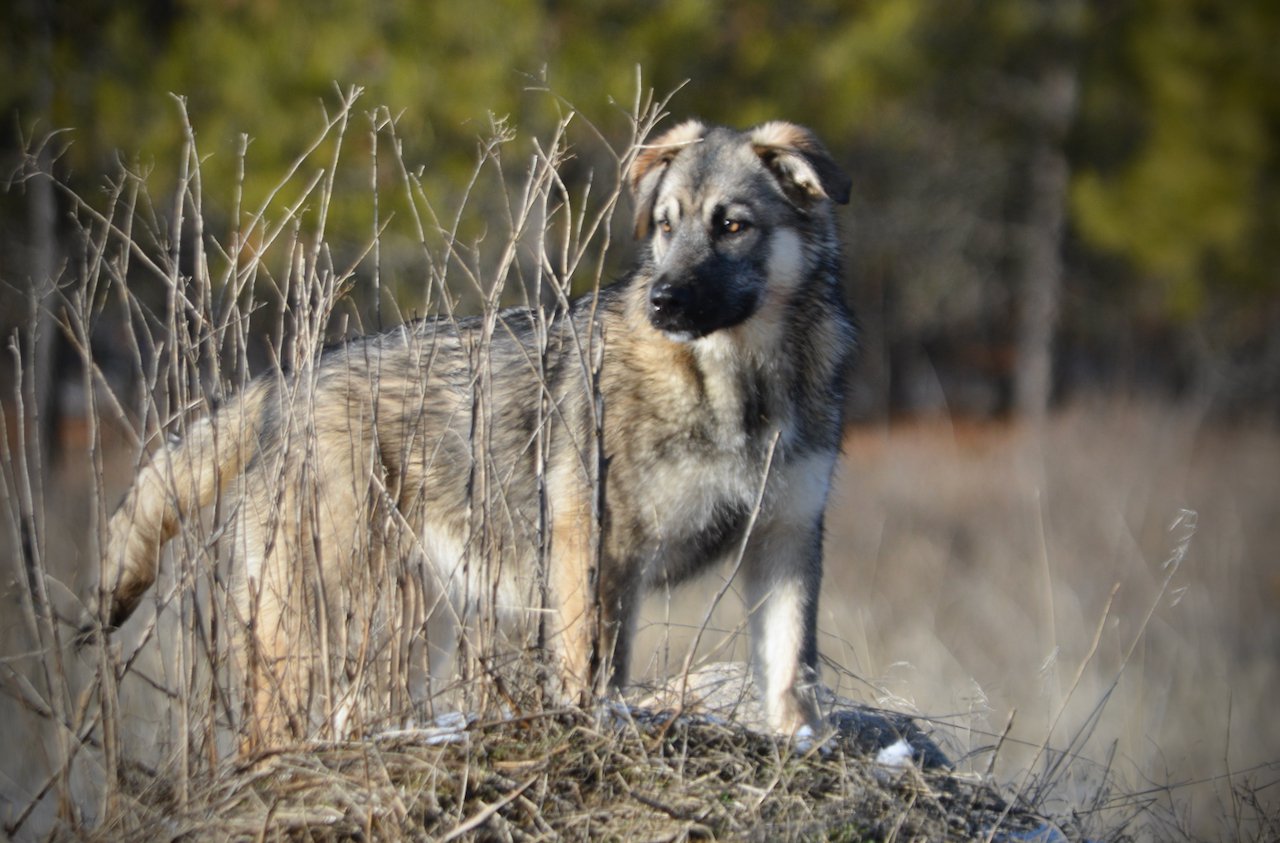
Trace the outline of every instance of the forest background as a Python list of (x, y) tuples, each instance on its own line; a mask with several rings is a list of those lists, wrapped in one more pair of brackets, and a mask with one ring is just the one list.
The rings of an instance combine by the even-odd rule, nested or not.
[[(1226, 708), (1259, 713), (1280, 688), (1273, 654), (1280, 651), (1277, 510), (1280, 498), (1280, 82), (1280, 7), (1265, 0), (966, 2), (816, 0), (805, 4), (556, 0), (417, 3), (410, 0), (65, 2), (13, 0), (0, 7), (0, 176), (15, 175), (0, 197), (0, 334), (24, 348), (35, 325), (36, 404), (54, 464), (77, 411), (78, 358), (59, 337), (56, 288), (76, 281), (79, 230), (66, 194), (21, 174), (41, 166), (91, 203), (118, 167), (145, 174), (156, 198), (178, 189), (188, 137), (174, 94), (184, 99), (209, 188), (203, 211), (211, 229), (241, 212), (220, 202), (241, 184), (243, 207), (257, 207), (316, 135), (322, 112), (355, 85), (370, 109), (383, 106), (432, 200), (451, 208), (468, 191), (479, 147), (509, 126), (525, 139), (550, 131), (570, 103), (614, 140), (628, 137), (627, 107), (638, 85), (672, 96), (671, 113), (741, 126), (778, 117), (812, 126), (854, 178), (854, 202), (842, 215), (848, 244), (847, 289), (862, 328), (843, 499), (830, 531), (843, 542), (830, 581), (881, 607), (839, 634), (864, 640), (849, 657), (873, 683), (935, 712), (972, 680), (995, 734), (1020, 682), (1042, 693), (1045, 654), (1085, 650), (1112, 579), (1132, 585), (1133, 605), (1116, 609), (1141, 617), (1186, 510), (1198, 512), (1203, 562), (1186, 584), (1201, 603), (1156, 600), (1174, 643), (1153, 660), (1134, 707), (1174, 684), (1167, 721), (1137, 723), (1131, 710), (1115, 730), (1149, 782), (1204, 782), (1280, 758), (1276, 727), (1232, 739)], [(1064, 566), (1043, 602), (1038, 579), (1006, 597), (1052, 627), (1024, 652), (1002, 654), (939, 584), (962, 574), (975, 603), (996, 598), (1041, 556)], [(391, 236), (381, 241), (381, 293), (411, 313), (420, 300), (420, 250)], [(338, 182), (328, 225), (333, 246), (357, 254), (379, 223), (366, 195), (346, 202)], [(1026, 479), (1019, 430), (1040, 425), (1038, 472)], [(109, 375), (114, 346), (105, 317), (92, 354)], [(1214, 722), (1211, 736), (1172, 749), (1166, 737)], [(908, 661), (930, 677), (908, 694), (895, 672)], [(922, 594), (930, 607), (923, 643), (909, 631)], [(13, 366), (0, 366), (6, 411), (16, 406)], [(349, 294), (365, 314), (382, 303), (357, 282)], [(586, 155), (569, 169), (584, 180), (596, 164)], [(1196, 676), (1213, 695), (1177, 691)], [(1100, 539), (1118, 521), (1121, 549)], [(1046, 716), (1027, 728), (1053, 732)]]
[[(119, 158), (152, 172), (154, 186), (175, 180), (184, 134), (169, 93), (184, 96), (212, 184), (234, 182), (242, 136), (249, 137), (244, 192), (247, 205), (275, 183), (311, 137), (320, 102), (350, 84), (395, 112), (408, 159), (423, 162), (430, 195), (444, 203), (464, 188), (492, 113), (533, 136), (555, 120), (546, 98), (525, 92), (534, 80), (606, 125), (610, 99), (628, 100), (640, 65), (646, 84), (663, 94), (688, 81), (673, 103), (673, 112), (735, 125), (782, 117), (813, 126), (855, 178), (855, 201), (850, 215), (849, 293), (862, 317), (864, 351), (856, 408), (861, 418), (893, 411), (1039, 412), (1050, 399), (1097, 389), (1147, 389), (1176, 398), (1199, 397), (1221, 407), (1275, 410), (1280, 392), (1280, 159), (1274, 142), (1280, 117), (1280, 73), (1274, 55), (1280, 14), (1264, 2), (974, 3), (812, 1), (795, 8), (766, 3), (489, 2), (472, 4), (395, 2), (50, 2), (17, 0), (0, 11), (0, 153), (10, 169), (41, 133), (66, 128), (46, 149), (72, 187), (92, 192)], [(32, 278), (57, 274), (65, 211), (37, 185), (2, 196), (3, 323), (20, 323)], [(370, 209), (346, 207), (341, 225), (364, 233)]]

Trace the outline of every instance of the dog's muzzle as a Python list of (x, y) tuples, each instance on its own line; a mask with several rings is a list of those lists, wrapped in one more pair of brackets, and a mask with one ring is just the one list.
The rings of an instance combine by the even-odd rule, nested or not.
[(716, 285), (685, 282), (676, 282), (659, 279), (653, 283), (648, 295), (648, 316), (652, 325), (673, 339), (686, 340), (701, 338), (715, 331), (739, 324), (749, 318), (756, 308), (755, 296), (741, 294), (725, 295), (707, 290)]

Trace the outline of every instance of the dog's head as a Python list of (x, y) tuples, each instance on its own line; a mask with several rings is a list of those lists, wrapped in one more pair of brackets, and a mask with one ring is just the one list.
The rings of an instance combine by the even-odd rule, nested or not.
[(835, 238), (831, 231), (831, 203), (847, 203), (851, 183), (809, 129), (787, 123), (771, 122), (744, 132), (709, 127), (691, 120), (672, 129), (641, 147), (629, 172), (637, 209), (636, 236), (646, 244), (647, 305), (650, 322), (672, 339), (691, 340), (741, 324), (754, 315), (771, 288), (784, 291), (795, 286), (810, 274), (813, 248)]

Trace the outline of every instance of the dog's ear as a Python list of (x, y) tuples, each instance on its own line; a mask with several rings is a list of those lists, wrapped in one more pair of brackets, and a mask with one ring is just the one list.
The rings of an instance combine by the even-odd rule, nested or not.
[(750, 140), (764, 164), (772, 171), (789, 197), (798, 204), (807, 205), (824, 196), (839, 204), (847, 204), (850, 198), (851, 179), (836, 163), (815, 135), (808, 129), (791, 123), (776, 121), (763, 124), (750, 131)]
[(636, 206), (635, 225), (635, 237), (642, 241), (648, 234), (651, 227), (653, 207), (661, 177), (667, 166), (683, 148), (702, 139), (706, 132), (706, 126), (697, 120), (687, 120), (639, 147), (636, 156), (629, 169), (628, 180)]

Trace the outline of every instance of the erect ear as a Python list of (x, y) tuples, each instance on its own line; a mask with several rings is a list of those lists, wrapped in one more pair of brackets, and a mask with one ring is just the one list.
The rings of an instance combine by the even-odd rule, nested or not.
[(807, 205), (818, 199), (825, 197), (839, 204), (847, 204), (850, 198), (851, 179), (835, 162), (822, 144), (809, 129), (786, 122), (776, 121), (760, 125), (749, 132), (751, 142), (763, 162), (774, 174), (789, 197), (798, 204)]
[(636, 205), (635, 236), (642, 240), (648, 235), (652, 220), (653, 206), (662, 174), (670, 163), (683, 148), (702, 139), (707, 128), (698, 120), (687, 120), (639, 147), (628, 173), (628, 180)]

